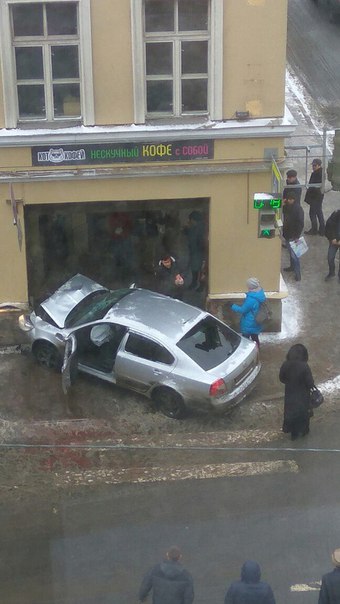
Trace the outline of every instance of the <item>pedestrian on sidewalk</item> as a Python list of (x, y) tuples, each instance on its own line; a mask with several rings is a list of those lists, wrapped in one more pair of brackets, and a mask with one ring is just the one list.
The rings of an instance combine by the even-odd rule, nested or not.
[(156, 284), (156, 288), (159, 293), (181, 300), (183, 299), (183, 293), (184, 279), (174, 257), (168, 254), (164, 254), (159, 262), (155, 272)]
[(289, 169), (286, 174), (286, 186), (283, 191), (282, 197), (284, 203), (286, 198), (287, 198), (289, 193), (294, 194), (297, 204), (300, 205), (301, 198), (302, 192), (302, 187), (297, 177), (297, 171), (293, 169)]
[(248, 290), (246, 294), (246, 297), (242, 305), (232, 304), (231, 310), (237, 313), (241, 314), (240, 323), (240, 330), (243, 336), (256, 342), (258, 348), (260, 348), (259, 335), (264, 327), (256, 321), (256, 316), (259, 310), (261, 303), (265, 302), (266, 297), (259, 281), (256, 277), (252, 277), (247, 280), (247, 286)]
[[(304, 234), (315, 235), (318, 233), (323, 236), (325, 233), (325, 224), (322, 207), (324, 195), (321, 190), (321, 186), (317, 187), (309, 186), (307, 189), (304, 201), (310, 206), (309, 211), (309, 215), (311, 222), (311, 228)], [(316, 157), (312, 162), (312, 172), (309, 181), (309, 185), (314, 184), (322, 185), (322, 160)], [(319, 223), (319, 229), (318, 226), (318, 221)]]
[(335, 549), (332, 554), (332, 561), (335, 568), (331, 571), (322, 576), (321, 588), (320, 588), (318, 604), (340, 604), (340, 549)]
[(309, 433), (310, 418), (313, 414), (310, 402), (310, 395), (311, 389), (315, 386), (313, 376), (310, 368), (308, 364), (308, 352), (306, 348), (303, 344), (294, 344), (287, 353), (286, 359), (280, 368), (279, 377), (280, 381), (285, 384), (284, 405), (284, 416), (282, 429), (284, 433), (291, 433), (291, 439), (295, 440), (299, 435), (304, 436)]
[(283, 223), (282, 232), (283, 236), (286, 241), (286, 246), (290, 255), (290, 266), (282, 269), (287, 272), (294, 272), (296, 281), (301, 281), (301, 274), (300, 261), (291, 247), (290, 242), (300, 238), (304, 227), (304, 213), (302, 207), (297, 202), (294, 193), (288, 192), (287, 197), (284, 202), (283, 209)]
[(259, 565), (257, 562), (248, 560), (244, 563), (241, 570), (241, 580), (235, 581), (231, 584), (225, 595), (224, 604), (275, 604), (275, 599), (272, 589), (269, 584), (261, 580), (261, 570)]
[(144, 602), (152, 589), (152, 604), (192, 604), (194, 600), (193, 580), (189, 572), (184, 568), (180, 562), (182, 555), (180, 549), (176, 546), (171, 546), (167, 552), (164, 561), (152, 568), (145, 576), (142, 582), (139, 592), (139, 601)]
[[(328, 256), (328, 263), (329, 271), (324, 281), (327, 281), (335, 277), (335, 258), (337, 253), (340, 248), (340, 210), (338, 210), (333, 212), (326, 222), (325, 231), (325, 235), (329, 241)], [(338, 275), (338, 280), (340, 284), (340, 262), (339, 260)]]

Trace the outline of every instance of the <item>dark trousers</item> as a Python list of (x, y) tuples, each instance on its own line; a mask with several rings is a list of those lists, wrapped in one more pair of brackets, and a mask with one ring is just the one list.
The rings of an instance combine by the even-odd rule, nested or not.
[(289, 252), (290, 256), (290, 265), (294, 272), (295, 276), (297, 279), (301, 279), (301, 272), (300, 261), (299, 259), (291, 248), (289, 240), (286, 240), (286, 246)]
[(243, 332), (242, 336), (252, 340), (253, 341), (257, 344), (258, 350), (260, 347), (259, 337), (258, 334), (244, 334)]
[(322, 207), (323, 196), (321, 200), (312, 200), (310, 204), (309, 215), (311, 223), (311, 229), (314, 233), (318, 233), (318, 221), (319, 223), (319, 234), (324, 235), (325, 228), (325, 224)]
[[(334, 275), (335, 275), (335, 258), (337, 253), (340, 248), (340, 247), (331, 243), (329, 244), (328, 253), (328, 258), (329, 274)], [(340, 279), (340, 262), (339, 264), (338, 273)]]

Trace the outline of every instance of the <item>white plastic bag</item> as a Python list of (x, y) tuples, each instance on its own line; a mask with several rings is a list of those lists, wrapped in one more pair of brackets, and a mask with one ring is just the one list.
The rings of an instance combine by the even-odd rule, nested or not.
[(308, 251), (308, 246), (304, 237), (302, 235), (300, 238), (295, 240), (289, 241), (289, 244), (292, 250), (298, 258), (300, 257)]

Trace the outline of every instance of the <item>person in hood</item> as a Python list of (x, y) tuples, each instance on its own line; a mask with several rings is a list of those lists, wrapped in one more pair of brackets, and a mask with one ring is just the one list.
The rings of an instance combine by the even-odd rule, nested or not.
[(168, 254), (164, 254), (159, 262), (155, 273), (157, 289), (162, 294), (181, 300), (183, 299), (183, 290), (184, 280), (177, 263), (174, 257)]
[(192, 604), (194, 600), (193, 580), (189, 572), (184, 568), (180, 562), (182, 555), (180, 550), (177, 546), (173, 546), (168, 550), (165, 560), (151, 569), (145, 576), (142, 582), (139, 592), (139, 601), (144, 602), (152, 589), (152, 604)]
[(284, 416), (282, 430), (286, 433), (291, 433), (292, 440), (295, 440), (299, 435), (304, 436), (309, 433), (310, 418), (312, 414), (310, 403), (310, 394), (311, 390), (314, 386), (314, 381), (312, 373), (308, 363), (308, 352), (306, 348), (303, 344), (294, 344), (287, 353), (286, 359), (280, 368), (279, 377), (280, 381), (285, 384), (284, 407)]
[(240, 330), (243, 336), (251, 339), (256, 342), (257, 346), (260, 347), (259, 338), (259, 333), (261, 333), (263, 326), (256, 321), (256, 314), (258, 313), (260, 306), (267, 299), (258, 279), (254, 277), (250, 277), (247, 281), (248, 292), (246, 294), (246, 298), (242, 305), (232, 304), (231, 309), (233, 311), (241, 314), (240, 325)]
[(275, 599), (272, 589), (269, 584), (261, 580), (261, 570), (259, 565), (257, 562), (248, 560), (244, 563), (241, 570), (241, 580), (233, 582), (230, 586), (225, 595), (224, 604), (275, 604)]
[(327, 573), (322, 576), (321, 587), (319, 594), (318, 604), (338, 604), (340, 601), (340, 549), (335, 549), (332, 554), (332, 561), (335, 568), (330, 572)]

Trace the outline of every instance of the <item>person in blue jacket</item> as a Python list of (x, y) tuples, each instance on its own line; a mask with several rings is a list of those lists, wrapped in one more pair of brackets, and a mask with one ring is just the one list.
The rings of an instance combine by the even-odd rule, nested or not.
[(256, 315), (259, 310), (261, 303), (265, 302), (266, 297), (258, 279), (254, 277), (250, 277), (247, 281), (248, 290), (246, 294), (246, 297), (242, 305), (232, 304), (231, 309), (233, 311), (241, 314), (240, 325), (240, 330), (243, 336), (251, 339), (256, 342), (257, 346), (260, 347), (259, 338), (259, 333), (261, 333), (263, 326), (255, 320)]

